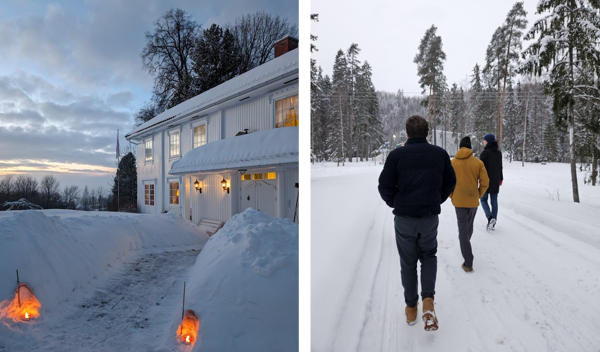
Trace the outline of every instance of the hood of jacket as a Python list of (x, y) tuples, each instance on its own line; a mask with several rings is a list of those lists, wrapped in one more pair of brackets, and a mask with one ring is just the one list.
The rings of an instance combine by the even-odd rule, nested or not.
[(499, 149), (499, 147), (497, 141), (493, 140), (495, 141), (488, 142), (484, 149), (500, 150)]
[(463, 147), (456, 153), (455, 158), (460, 159), (465, 159), (473, 155), (473, 153), (472, 149), (465, 147)]

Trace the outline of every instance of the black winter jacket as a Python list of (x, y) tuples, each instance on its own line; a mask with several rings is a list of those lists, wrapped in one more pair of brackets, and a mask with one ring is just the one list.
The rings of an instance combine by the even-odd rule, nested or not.
[(486, 146), (482, 152), (481, 151), (480, 160), (483, 162), (490, 180), (489, 187), (485, 193), (499, 193), (500, 181), (503, 180), (502, 165), (502, 154), (498, 147), (497, 141), (491, 141), (493, 142), (488, 142)]
[(417, 217), (440, 214), (441, 210), (440, 206), (454, 190), (456, 183), (456, 177), (447, 152), (442, 148), (429, 144), (426, 139), (409, 138), (405, 146), (395, 149), (389, 154), (379, 178), (379, 184), (378, 189), (381, 196), (387, 205), (394, 208), (393, 213), (398, 216)]

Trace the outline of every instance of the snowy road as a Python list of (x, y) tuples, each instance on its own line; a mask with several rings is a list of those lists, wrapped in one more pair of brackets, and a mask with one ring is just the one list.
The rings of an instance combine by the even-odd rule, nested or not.
[(102, 286), (97, 288), (90, 298), (78, 303), (77, 307), (72, 308), (70, 314), (49, 316), (41, 330), (45, 329), (44, 333), (36, 333), (40, 338), (32, 341), (31, 351), (155, 351), (159, 340), (164, 340), (165, 326), (169, 326), (182, 298), (183, 284), (198, 255), (199, 250), (188, 250), (146, 254), (125, 265), (115, 274), (103, 281)]
[(419, 315), (418, 325), (409, 326), (405, 323), (403, 290), (400, 281), (400, 268), (393, 230), (393, 215), (377, 194), (377, 179), (382, 166), (351, 165), (338, 168), (331, 164), (313, 166), (312, 175), (312, 351), (600, 351), (600, 226), (600, 188), (580, 184), (582, 205), (571, 202), (569, 170), (567, 164), (528, 165), (524, 168), (514, 163), (505, 165), (505, 185), (501, 188), (498, 230), (486, 234), (484, 213), (478, 209), (472, 242), (475, 274), (469, 275), (463, 272), (454, 208), (448, 200), (442, 207), (438, 238), (438, 271), (436, 289), (436, 309), (441, 329), (436, 332), (425, 332)]

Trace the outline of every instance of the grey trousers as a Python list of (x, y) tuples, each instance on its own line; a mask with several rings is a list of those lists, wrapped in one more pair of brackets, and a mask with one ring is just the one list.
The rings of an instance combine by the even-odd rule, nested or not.
[(437, 270), (437, 231), (439, 220), (437, 215), (419, 218), (395, 216), (395, 229), (397, 246), (400, 258), (401, 270), (401, 279), (404, 290), (404, 294), (406, 305), (413, 308), (418, 302), (419, 297), (418, 292), (418, 286), (417, 263), (421, 261), (421, 298), (429, 297), (433, 298), (435, 293), (435, 285)]
[(477, 207), (473, 208), (463, 208), (455, 207), (456, 212), (459, 232), (459, 239), (462, 255), (464, 259), (464, 265), (467, 267), (473, 267), (473, 258), (474, 258), (470, 241), (473, 233), (473, 225), (475, 216), (477, 211)]

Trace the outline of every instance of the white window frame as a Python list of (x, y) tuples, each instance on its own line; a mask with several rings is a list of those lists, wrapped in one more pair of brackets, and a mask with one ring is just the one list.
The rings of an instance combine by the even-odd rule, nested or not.
[[(167, 194), (168, 199), (167, 204), (170, 207), (174, 207), (176, 208), (181, 206), (182, 183), (180, 178), (168, 178), (167, 181), (168, 188), (167, 190), (168, 196)], [(171, 201), (171, 193), (170, 195), (171, 189), (171, 184), (174, 183), (178, 183), (179, 185), (179, 189), (180, 193), (179, 198), (179, 204), (172, 204)]]
[[(181, 158), (181, 130), (180, 126), (177, 127), (168, 131), (168, 144), (167, 153), (169, 160), (177, 159)], [(174, 155), (171, 155), (171, 136), (175, 134), (179, 134), (178, 139), (179, 141), (177, 149), (178, 154)]]
[[(272, 124), (273, 128), (277, 128), (277, 106), (276, 102), (296, 95), (300, 96), (298, 84), (295, 84), (288, 87), (279, 90), (270, 94), (270, 102), (272, 105), (271, 114), (272, 112)], [(300, 117), (300, 105), (298, 105), (298, 120)]]
[[(154, 135), (151, 136), (143, 139), (144, 151), (144, 165), (148, 164), (153, 164), (154, 160), (154, 149), (155, 151), (154, 144)], [(150, 141), (152, 145), (151, 150), (151, 159), (147, 160), (146, 159), (146, 142), (147, 142)]]
[(194, 136), (194, 132), (195, 128), (204, 125), (205, 127), (205, 133), (206, 141), (205, 145), (209, 143), (208, 138), (208, 127), (207, 118), (203, 117), (199, 119), (190, 123), (191, 135), (191, 146), (190, 150), (195, 149), (194, 145), (195, 143)]
[[(149, 179), (147, 180), (142, 180), (142, 183), (144, 191), (144, 200), (143, 205), (147, 207), (152, 207), (156, 206), (157, 198), (156, 196), (157, 194), (156, 179)], [(153, 185), (154, 191), (154, 203), (153, 205), (149, 204), (146, 204), (145, 200), (145, 191), (146, 185)]]

